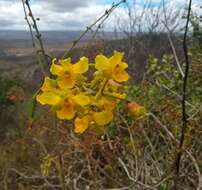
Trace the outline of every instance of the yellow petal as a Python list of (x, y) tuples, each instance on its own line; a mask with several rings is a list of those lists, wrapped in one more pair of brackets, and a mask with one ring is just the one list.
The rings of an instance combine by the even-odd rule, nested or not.
[(68, 59), (61, 59), (59, 62), (63, 68), (65, 72), (66, 71), (72, 72), (73, 68), (72, 70), (73, 66), (73, 64), (71, 64), (71, 58), (66, 58)]
[(118, 52), (119, 51), (114, 51), (114, 55), (110, 58), (110, 64), (113, 70), (116, 66), (117, 65), (120, 63), (121, 63), (122, 59), (123, 59), (124, 53)]
[(86, 73), (84, 72), (88, 71), (88, 59), (89, 58), (83, 57), (75, 64), (73, 64), (73, 72), (79, 74)]
[(95, 67), (96, 69), (101, 71), (106, 70), (110, 70), (110, 66), (108, 58), (103, 55), (98, 55), (97, 57), (96, 55), (95, 62)]
[(52, 92), (43, 92), (45, 93), (40, 93), (42, 94), (37, 95), (36, 100), (43, 105), (47, 104), (50, 105), (55, 105), (59, 104), (60, 100), (61, 102), (61, 97), (56, 94)]
[(75, 120), (75, 130), (74, 128), (75, 133), (81, 133), (85, 132), (89, 125), (89, 117), (87, 116), (82, 117), (84, 118), (78, 118), (78, 116)]
[(50, 77), (45, 77), (44, 83), (43, 84), (41, 88), (42, 91), (45, 92), (54, 90), (57, 86), (57, 82), (55, 80), (48, 78)]
[(128, 80), (129, 78), (129, 76), (127, 72), (123, 69), (119, 67), (117, 67), (113, 70), (112, 75), (113, 79), (118, 82), (124, 82)]
[(124, 54), (124, 52), (122, 52), (114, 51), (114, 55), (113, 55), (115, 59), (119, 62), (121, 62), (123, 58)]
[(104, 109), (108, 111), (112, 111), (115, 107), (116, 106), (116, 102), (113, 100), (109, 100), (103, 97), (102, 96), (102, 100), (101, 98), (97, 103), (99, 108), (99, 106), (104, 107)]
[(64, 70), (62, 66), (60, 65), (58, 65), (54, 63), (51, 65), (50, 71), (53, 75), (62, 76), (64, 74)]
[(73, 75), (69, 74), (69, 75), (64, 76), (60, 78), (59, 78), (58, 82), (58, 86), (63, 89), (72, 88), (74, 87), (75, 81), (75, 77)]
[(116, 107), (116, 103), (114, 101), (110, 101), (106, 100), (103, 105), (105, 110), (111, 111)]
[(78, 104), (82, 106), (88, 105), (90, 102), (90, 98), (88, 96), (81, 94), (77, 94), (79, 95), (75, 95), (72, 99)]
[(60, 58), (59, 63), (63, 66), (71, 64), (71, 58), (67, 58), (65, 59), (61, 59)]
[(112, 112), (108, 111), (103, 111), (99, 112), (94, 112), (93, 114), (93, 118), (95, 122), (99, 125), (105, 125), (111, 122), (113, 118), (113, 116)]
[(60, 119), (65, 119), (70, 120), (74, 118), (75, 114), (74, 106), (71, 102), (67, 102), (61, 105), (62, 106), (60, 110), (56, 111), (57, 117)]
[(122, 62), (119, 64), (122, 69), (124, 69), (128, 68), (128, 64), (126, 62)]

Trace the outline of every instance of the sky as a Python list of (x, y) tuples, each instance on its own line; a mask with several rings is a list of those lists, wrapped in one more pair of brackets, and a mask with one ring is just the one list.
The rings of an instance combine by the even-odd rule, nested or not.
[[(111, 6), (112, 2), (119, 2), (119, 0), (65, 0), (30, 0), (30, 4), (33, 11), (33, 13), (36, 18), (40, 18), (40, 21), (38, 21), (38, 25), (40, 30), (83, 30), (87, 26), (88, 26), (100, 16), (107, 9)], [(28, 30), (28, 27), (24, 18), (24, 14), (21, 0), (0, 0), (0, 30)], [(107, 28), (113, 28), (115, 21), (116, 15), (119, 15), (119, 18), (123, 18), (123, 20), (126, 20), (126, 9), (124, 6), (120, 6), (110, 17), (107, 22), (106, 25)], [(137, 11), (142, 8), (144, 3), (144, 2), (148, 0), (135, 0), (137, 4)], [(186, 0), (172, 0), (178, 6), (183, 3), (186, 3)], [(153, 6), (158, 6), (161, 0), (151, 0)], [(196, 2), (200, 2), (200, 0), (193, 0)], [(133, 0), (128, 0), (129, 4)]]

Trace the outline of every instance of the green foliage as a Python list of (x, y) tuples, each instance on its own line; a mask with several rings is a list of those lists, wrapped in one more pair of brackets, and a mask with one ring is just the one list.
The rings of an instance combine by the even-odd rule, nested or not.
[(178, 71), (176, 66), (174, 62), (174, 58), (173, 55), (165, 54), (164, 54), (161, 60), (160, 60), (156, 58), (152, 55), (149, 56), (148, 61), (147, 70), (147, 74), (153, 78), (154, 80), (158, 80), (158, 81), (170, 86), (171, 87), (175, 85), (174, 82), (176, 82), (176, 80), (180, 82), (181, 76), (180, 77), (180, 72)]
[[(83, 189), (88, 186), (87, 181), (92, 181), (92, 185), (89, 189), (119, 188), (125, 186), (131, 189), (143, 189), (144, 187), (137, 185), (131, 186), (132, 181), (128, 178), (126, 169), (128, 169), (130, 177), (144, 183), (146, 180), (148, 186), (153, 186), (161, 181), (156, 189), (163, 190), (173, 189), (173, 176), (171, 175), (178, 145), (169, 135), (172, 134), (174, 138), (179, 139), (180, 135), (182, 107), (181, 106), (182, 84), (182, 77), (175, 62), (173, 55), (166, 54), (160, 58), (150, 55), (148, 59), (147, 70), (144, 80), (141, 83), (124, 86), (124, 90), (127, 94), (126, 100), (121, 102), (117, 105), (115, 118), (107, 128), (97, 128), (97, 133), (87, 132), (80, 136), (76, 136), (72, 133), (70, 123), (61, 121), (57, 121), (47, 109), (42, 110), (39, 108), (34, 116), (36, 106), (35, 95), (33, 97), (30, 107), (30, 117), (32, 126), (26, 133), (26, 138), (20, 139), (22, 144), (17, 145), (13, 143), (13, 150), (10, 144), (3, 147), (6, 154), (0, 162), (0, 169), (4, 167), (4, 162), (25, 173), (29, 176), (33, 173), (26, 170), (30, 168), (38, 173), (42, 173), (45, 177), (57, 176), (59, 172), (56, 156), (63, 153), (63, 167), (64, 177), (68, 176), (69, 181), (72, 181), (84, 171), (82, 178), (77, 181), (82, 184), (78, 188)], [(199, 107), (202, 101), (202, 80), (201, 76), (202, 70), (202, 55), (200, 47), (194, 46), (189, 53), (191, 62), (192, 62), (188, 79), (187, 112), (189, 123), (186, 135), (185, 149), (190, 150), (201, 168), (200, 155), (200, 128), (202, 119), (200, 113)], [(183, 163), (181, 169), (185, 175), (189, 174), (189, 176), (192, 181), (186, 180), (186, 176), (180, 179), (181, 181), (182, 189), (191, 189), (197, 185), (197, 174), (195, 170), (194, 165), (184, 151)], [(138, 102), (146, 108), (145, 117), (134, 120), (129, 117), (128, 112), (128, 101), (133, 102), (133, 108), (141, 107), (135, 103)], [(14, 109), (12, 117), (19, 113), (22, 115), (22, 109), (15, 111)], [(12, 185), (16, 183), (10, 175), (8, 184)], [(179, 59), (182, 69), (184, 64), (182, 59)], [(94, 179), (101, 181), (100, 184), (95, 183)], [(17, 160), (11, 161), (6, 158), (14, 158)], [(28, 186), (32, 189), (32, 184), (27, 182)], [(146, 170), (147, 174), (142, 176)], [(32, 124), (33, 116), (35, 120)], [(4, 134), (2, 129), (0, 134)], [(168, 135), (166, 129), (170, 132)], [(7, 92), (10, 90), (3, 90)], [(19, 124), (19, 117), (17, 121)]]

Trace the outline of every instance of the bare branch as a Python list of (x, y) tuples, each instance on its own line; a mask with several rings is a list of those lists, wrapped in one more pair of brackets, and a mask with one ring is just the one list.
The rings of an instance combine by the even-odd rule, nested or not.
[[(92, 30), (93, 27), (97, 25), (98, 24), (98, 27), (96, 30), (97, 31), (99, 29), (100, 24), (101, 24), (103, 24), (105, 21), (116, 8), (121, 5), (121, 4), (126, 2), (126, 0), (122, 0), (117, 3), (115, 4), (112, 4), (111, 8), (105, 11), (103, 15), (98, 18), (95, 22), (90, 25), (91, 26), (86, 27), (86, 30), (82, 33), (81, 34), (74, 42), (73, 40), (72, 46), (64, 53), (63, 58), (67, 57), (69, 53), (77, 44), (88, 32)], [(100, 23), (99, 25), (98, 23), (101, 22)]]
[[(183, 47), (185, 58), (185, 74), (183, 80), (183, 84), (182, 101), (182, 122), (181, 135), (180, 139), (179, 150), (176, 161), (176, 174), (178, 179), (179, 174), (181, 157), (182, 155), (182, 150), (184, 143), (186, 130), (187, 128), (187, 117), (186, 108), (187, 90), (187, 85), (189, 70), (189, 65), (190, 65), (189, 61), (187, 43), (187, 37), (188, 29), (190, 18), (192, 4), (192, 0), (189, 0), (189, 4), (188, 9), (187, 18), (184, 35), (183, 43)], [(177, 181), (179, 180), (176, 180), (175, 185), (175, 189), (177, 190)]]
[[(21, 0), (23, 5), (24, 15), (25, 13), (25, 19), (28, 25), (32, 39), (32, 43), (36, 50), (38, 61), (41, 67), (41, 69), (44, 75), (48, 75), (47, 69), (49, 64), (48, 62), (47, 55), (46, 55), (43, 43), (40, 32), (39, 31), (36, 20), (32, 12), (32, 10), (29, 3), (29, 0)], [(30, 21), (29, 22), (29, 17), (32, 20)], [(34, 33), (36, 33), (35, 35), (34, 37)], [(34, 28), (34, 32), (33, 30)]]

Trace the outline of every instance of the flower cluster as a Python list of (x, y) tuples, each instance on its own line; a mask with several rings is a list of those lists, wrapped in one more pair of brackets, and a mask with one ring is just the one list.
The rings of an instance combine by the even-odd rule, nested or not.
[[(104, 126), (110, 123), (113, 119), (114, 114), (113, 114), (118, 102), (126, 97), (126, 94), (122, 91), (123, 83), (129, 80), (129, 76), (125, 69), (129, 66), (123, 61), (124, 53), (114, 51), (114, 55), (108, 58), (103, 55), (97, 55), (95, 59), (95, 63), (90, 63), (87, 57), (83, 57), (75, 64), (71, 63), (71, 59), (53, 60), (50, 70), (53, 76), (52, 78), (46, 77), (39, 93), (36, 98), (39, 103), (43, 105), (50, 105), (53, 111), (55, 111), (58, 118), (64, 120), (70, 120), (74, 121), (75, 131), (77, 133), (82, 133), (89, 128), (95, 128), (100, 126)], [(89, 67), (95, 70), (92, 76), (88, 76)]]

